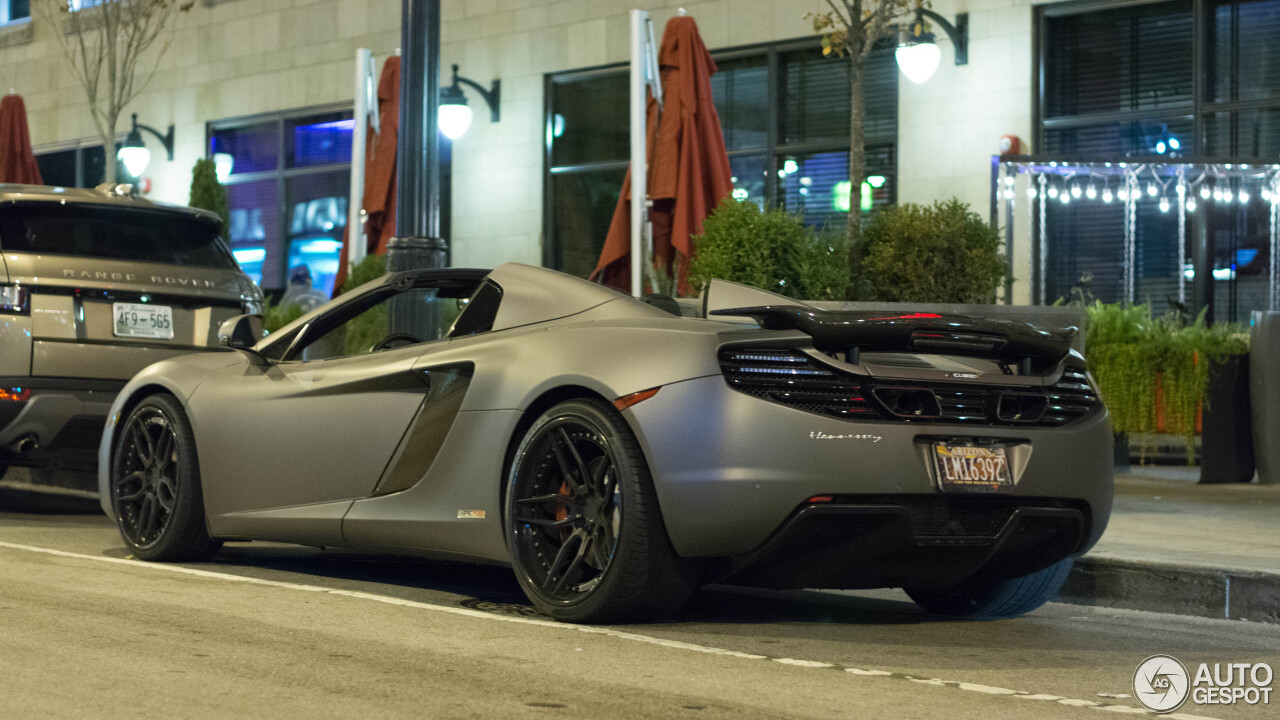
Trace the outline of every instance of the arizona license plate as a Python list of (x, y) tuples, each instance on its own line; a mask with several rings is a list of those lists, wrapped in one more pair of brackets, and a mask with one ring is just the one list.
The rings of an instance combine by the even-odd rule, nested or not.
[(114, 335), (118, 337), (133, 337), (159, 339), (173, 339), (173, 320), (171, 307), (149, 304), (113, 303)]
[(940, 488), (945, 491), (996, 492), (1014, 487), (1005, 448), (1004, 446), (980, 446), (962, 443), (934, 442), (933, 452)]

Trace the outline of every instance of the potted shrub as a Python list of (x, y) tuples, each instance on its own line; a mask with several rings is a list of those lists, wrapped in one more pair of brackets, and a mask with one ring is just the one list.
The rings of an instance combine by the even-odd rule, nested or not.
[[(1221, 414), (1248, 415), (1247, 405), (1240, 411), (1230, 393), (1242, 391), (1247, 404), (1247, 377), (1239, 367), (1248, 345), (1237, 327), (1225, 323), (1208, 326), (1203, 313), (1190, 324), (1173, 315), (1153, 320), (1147, 305), (1104, 304), (1096, 301), (1087, 307), (1087, 351), (1090, 369), (1109, 408), (1113, 430), (1120, 438), (1137, 435), (1148, 439), (1155, 432), (1166, 432), (1185, 437), (1188, 465), (1195, 464), (1194, 441), (1202, 426), (1213, 428), (1202, 444), (1208, 456), (1202, 466), (1226, 467), (1219, 459), (1223, 453), (1252, 456), (1236, 447), (1237, 433)], [(1221, 398), (1208, 394), (1211, 376), (1224, 388)], [(1201, 413), (1216, 405), (1214, 419), (1200, 423)], [(1149, 445), (1145, 440), (1142, 447), (1144, 459)], [(1242, 390), (1232, 389), (1244, 378)]]
[(855, 251), (854, 293), (857, 299), (895, 302), (930, 303), (991, 304), (995, 302), (997, 290), (1008, 274), (1008, 264), (1000, 252), (1002, 241), (998, 232), (961, 201), (953, 200), (928, 206), (906, 203), (874, 213), (863, 232), (861, 241)]
[(693, 236), (696, 252), (690, 263), (689, 280), (696, 288), (713, 278), (742, 283), (794, 298), (808, 300), (842, 300), (849, 284), (848, 247), (843, 235), (806, 227), (800, 217), (779, 209), (763, 211), (753, 202), (726, 198), (704, 222), (702, 234)]

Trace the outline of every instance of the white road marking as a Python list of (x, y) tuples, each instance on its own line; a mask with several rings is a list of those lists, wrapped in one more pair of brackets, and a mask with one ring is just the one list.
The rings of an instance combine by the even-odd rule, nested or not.
[[(953, 688), (963, 691), (1030, 700), (1041, 700), (1069, 706), (1086, 707), (1116, 713), (1156, 715), (1143, 709), (1128, 705), (1104, 704), (1091, 700), (1074, 699), (964, 682), (930, 678), (921, 678), (899, 673), (843, 666), (833, 663), (790, 658), (777, 658), (649, 636), (607, 628), (496, 614), (472, 609), (432, 604), (363, 592), (271, 580), (214, 572), (176, 565), (154, 563), (131, 559), (104, 557), (0, 541), (0, 548), (43, 554), (72, 559), (101, 562), (161, 572), (304, 592), (319, 593), (486, 620), (582, 632), (680, 650), (750, 660), (767, 660), (796, 667), (824, 669), (841, 668), (851, 676), (880, 677)], [(1180, 713), (1173, 713), (1160, 716), (1174, 720), (1217, 720), (1209, 717)]]

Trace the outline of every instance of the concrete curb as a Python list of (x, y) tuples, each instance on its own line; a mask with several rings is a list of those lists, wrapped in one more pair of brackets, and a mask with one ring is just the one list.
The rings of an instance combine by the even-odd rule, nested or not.
[(1280, 574), (1234, 570), (1220, 570), (1138, 561), (1086, 557), (1078, 559), (1059, 596), (1058, 601), (1077, 604), (1178, 614), (1219, 619), (1233, 619), (1280, 624)]

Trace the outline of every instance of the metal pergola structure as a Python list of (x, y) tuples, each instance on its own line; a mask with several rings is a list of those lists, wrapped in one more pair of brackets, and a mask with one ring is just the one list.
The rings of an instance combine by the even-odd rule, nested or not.
[[(1118, 203), (1123, 205), (1124, 268), (1124, 301), (1131, 303), (1136, 300), (1137, 258), (1135, 243), (1140, 206), (1146, 204), (1177, 216), (1177, 266), (1181, 269), (1188, 256), (1188, 226), (1198, 212), (1261, 203), (1269, 210), (1268, 310), (1280, 310), (1280, 165), (1157, 157), (1116, 160), (1059, 158), (1032, 156), (993, 157), (991, 180), (991, 222), (1004, 228), (1007, 257), (1012, 261), (1018, 199), (1025, 199), (1031, 234), (1032, 275), (1031, 302), (1042, 305), (1053, 299), (1046, 297), (1047, 236), (1047, 211), (1051, 203)], [(1187, 303), (1187, 279), (1183, 272), (1177, 273), (1179, 303)], [(1006, 302), (1011, 294), (1006, 286)]]

